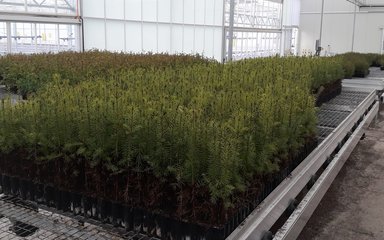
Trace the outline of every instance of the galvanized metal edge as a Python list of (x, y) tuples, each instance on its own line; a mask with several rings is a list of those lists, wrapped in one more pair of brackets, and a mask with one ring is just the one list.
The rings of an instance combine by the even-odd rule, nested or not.
[(293, 240), (297, 238), (313, 213), (323, 197), (334, 180), (353, 150), (355, 148), (364, 132), (364, 130), (372, 121), (379, 111), (379, 104), (377, 101), (374, 106), (363, 121), (342, 148), (319, 178), (311, 189), (300, 203), (297, 208), (278, 232), (275, 236), (273, 240)]
[(261, 239), (264, 233), (269, 230), (285, 211), (291, 200), (295, 198), (298, 194), (306, 185), (310, 179), (318, 170), (337, 147), (342, 140), (349, 132), (354, 125), (376, 99), (376, 91), (372, 91), (367, 97), (321, 144), (294, 170), (289, 178), (285, 179), (265, 200), (257, 207), (231, 235), (227, 237), (227, 240)]

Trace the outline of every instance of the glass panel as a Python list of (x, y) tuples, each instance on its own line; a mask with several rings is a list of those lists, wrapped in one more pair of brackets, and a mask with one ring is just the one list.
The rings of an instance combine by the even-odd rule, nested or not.
[(37, 13), (58, 14), (70, 15), (72, 16), (78, 14), (78, 0), (2, 0), (0, 3), (0, 10), (10, 12), (26, 12)]
[[(282, 3), (273, 2), (266, 0), (235, 0), (235, 5), (234, 26), (239, 27), (260, 28), (275, 29), (280, 28), (281, 22)], [(225, 0), (225, 25), (229, 27), (229, 18), (230, 0)]]
[[(32, 23), (12, 23), (11, 26), (11, 52), (14, 53), (32, 53), (36, 52), (36, 44), (35, 44), (37, 39), (34, 26), (36, 25)], [(41, 35), (39, 35), (40, 40), (41, 39)]]
[[(279, 54), (280, 50), (280, 45), (281, 33), (257, 32), (234, 32), (233, 49), (233, 60), (238, 60), (246, 58), (265, 57), (274, 55)], [(228, 46), (228, 32), (227, 35), (226, 46)], [(225, 56), (228, 58), (228, 55)]]
[(3, 55), (7, 53), (7, 30), (6, 23), (4, 22), (0, 22), (0, 55)]
[[(71, 51), (79, 51), (79, 41), (78, 30), (79, 26), (75, 25), (57, 24), (28, 23), (10, 22), (11, 32), (10, 36), (11, 46), (10, 53), (22, 53), (26, 54), (48, 52)], [(0, 23), (0, 54), (8, 53), (7, 45), (8, 41), (6, 30), (6, 23)]]
[(76, 26), (72, 25), (59, 25), (59, 31), (60, 47), (59, 51), (77, 51), (79, 50), (79, 46), (78, 48), (77, 43), (78, 35), (76, 30)]

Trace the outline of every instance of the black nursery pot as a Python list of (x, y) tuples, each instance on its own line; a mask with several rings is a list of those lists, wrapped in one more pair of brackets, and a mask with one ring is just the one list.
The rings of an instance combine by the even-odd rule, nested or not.
[(35, 198), (36, 187), (34, 182), (30, 181), (28, 181), (28, 190), (27, 194), (26, 199), (30, 201), (36, 201)]
[(72, 211), (74, 215), (78, 215), (81, 214), (81, 195), (76, 193), (71, 193), (71, 211)]
[(45, 185), (44, 188), (44, 194), (45, 204), (50, 207), (54, 207), (56, 206), (55, 199), (56, 201), (55, 194), (55, 190), (52, 186), (48, 185)]
[(151, 213), (147, 211), (143, 211), (143, 232), (148, 234), (149, 235), (154, 236), (156, 232), (156, 228), (154, 219), (154, 215)]
[(44, 185), (39, 183), (35, 183), (35, 197), (34, 197), (36, 202), (40, 204), (44, 204), (45, 203), (44, 194)]
[[(71, 194), (69, 192), (65, 191), (59, 191), (60, 195), (60, 210), (64, 211), (65, 212), (70, 212), (71, 210)], [(57, 192), (56, 194), (58, 194)]]
[(26, 200), (28, 198), (29, 194), (29, 185), (30, 185), (28, 180), (24, 179), (21, 179), (20, 182), (20, 197), (24, 200)]
[(118, 203), (114, 202), (111, 205), (112, 223), (115, 227), (123, 227), (124, 213), (124, 209), (122, 205)]
[(11, 192), (11, 188), (10, 177), (5, 175), (2, 175), (2, 186), (4, 194), (9, 195)]
[(112, 223), (112, 217), (111, 206), (111, 202), (106, 200), (100, 199), (98, 201), (98, 205), (97, 210), (99, 214), (98, 215), (98, 219), (104, 223)]
[(132, 208), (127, 206), (123, 206), (124, 217), (123, 219), (125, 227), (127, 231), (132, 231), (133, 229), (133, 210)]
[(10, 177), (11, 193), (14, 196), (19, 196), (19, 179), (16, 177)]
[(97, 219), (97, 201), (95, 198), (84, 196), (82, 199), (82, 206), (84, 210), (84, 217)]
[(0, 194), (4, 193), (3, 192), (3, 186), (2, 179), (2, 175), (0, 172)]

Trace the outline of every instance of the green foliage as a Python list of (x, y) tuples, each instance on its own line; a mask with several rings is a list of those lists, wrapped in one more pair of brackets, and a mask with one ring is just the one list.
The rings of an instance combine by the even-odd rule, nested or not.
[(344, 70), (344, 77), (346, 78), (359, 77), (364, 77), (368, 75), (369, 73), (369, 67), (373, 66), (377, 67), (381, 66), (384, 61), (383, 60), (383, 55), (370, 53), (368, 54), (359, 53), (355, 53), (349, 52), (351, 53), (347, 53), (337, 56), (341, 59)]
[[(329, 58), (330, 63), (322, 59), (293, 57), (285, 58), (273, 58), (246, 60), (224, 65), (213, 62), (205, 62), (157, 68), (129, 68), (103, 76), (79, 81), (75, 84), (59, 73), (42, 87), (31, 100), (12, 106), (8, 100), (2, 102), (0, 117), (0, 151), (7, 152), (22, 149), (36, 162), (47, 161), (63, 158), (69, 161), (85, 160), (92, 166), (101, 166), (113, 173), (128, 171), (151, 171), (160, 178), (174, 177), (183, 184), (204, 184), (210, 189), (212, 201), (223, 199), (230, 205), (230, 195), (235, 191), (244, 190), (254, 175), (268, 173), (278, 170), (279, 156), (286, 156), (298, 150), (308, 137), (314, 136), (316, 127), (316, 113), (311, 88), (337, 78), (341, 67), (335, 59)], [(327, 70), (317, 68), (331, 67)], [(321, 78), (327, 79), (322, 83)]]
[(316, 91), (320, 86), (324, 86), (331, 83), (335, 82), (335, 81), (343, 78), (344, 74), (343, 68), (342, 66), (342, 62), (340, 58), (330, 57), (311, 57), (307, 60), (311, 63), (311, 74), (313, 77), (312, 85), (311, 86), (312, 90)]
[(207, 63), (212, 61), (199, 56), (158, 54), (132, 54), (114, 53), (103, 51), (89, 51), (84, 53), (70, 52), (63, 52), (56, 54), (38, 54), (26, 55), (22, 54), (8, 55), (0, 58), (0, 73), (1, 79), (0, 84), (4, 84), (10, 89), (14, 89), (20, 94), (26, 96), (34, 93), (46, 84), (52, 81), (53, 76), (56, 75), (64, 79), (69, 80), (70, 84), (76, 84), (84, 80), (90, 80), (99, 77), (108, 77), (112, 75), (128, 69), (144, 68), (148, 69), (155, 68), (160, 69), (166, 67), (175, 67), (195, 64), (198, 63)]

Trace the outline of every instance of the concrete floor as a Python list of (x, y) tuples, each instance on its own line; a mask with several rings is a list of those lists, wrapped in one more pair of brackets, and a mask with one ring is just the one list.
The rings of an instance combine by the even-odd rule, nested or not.
[(373, 123), (366, 132), (366, 138), (359, 143), (333, 183), (314, 213), (298, 239), (303, 240), (357, 240), (384, 240), (384, 111), (381, 110), (377, 121)]

